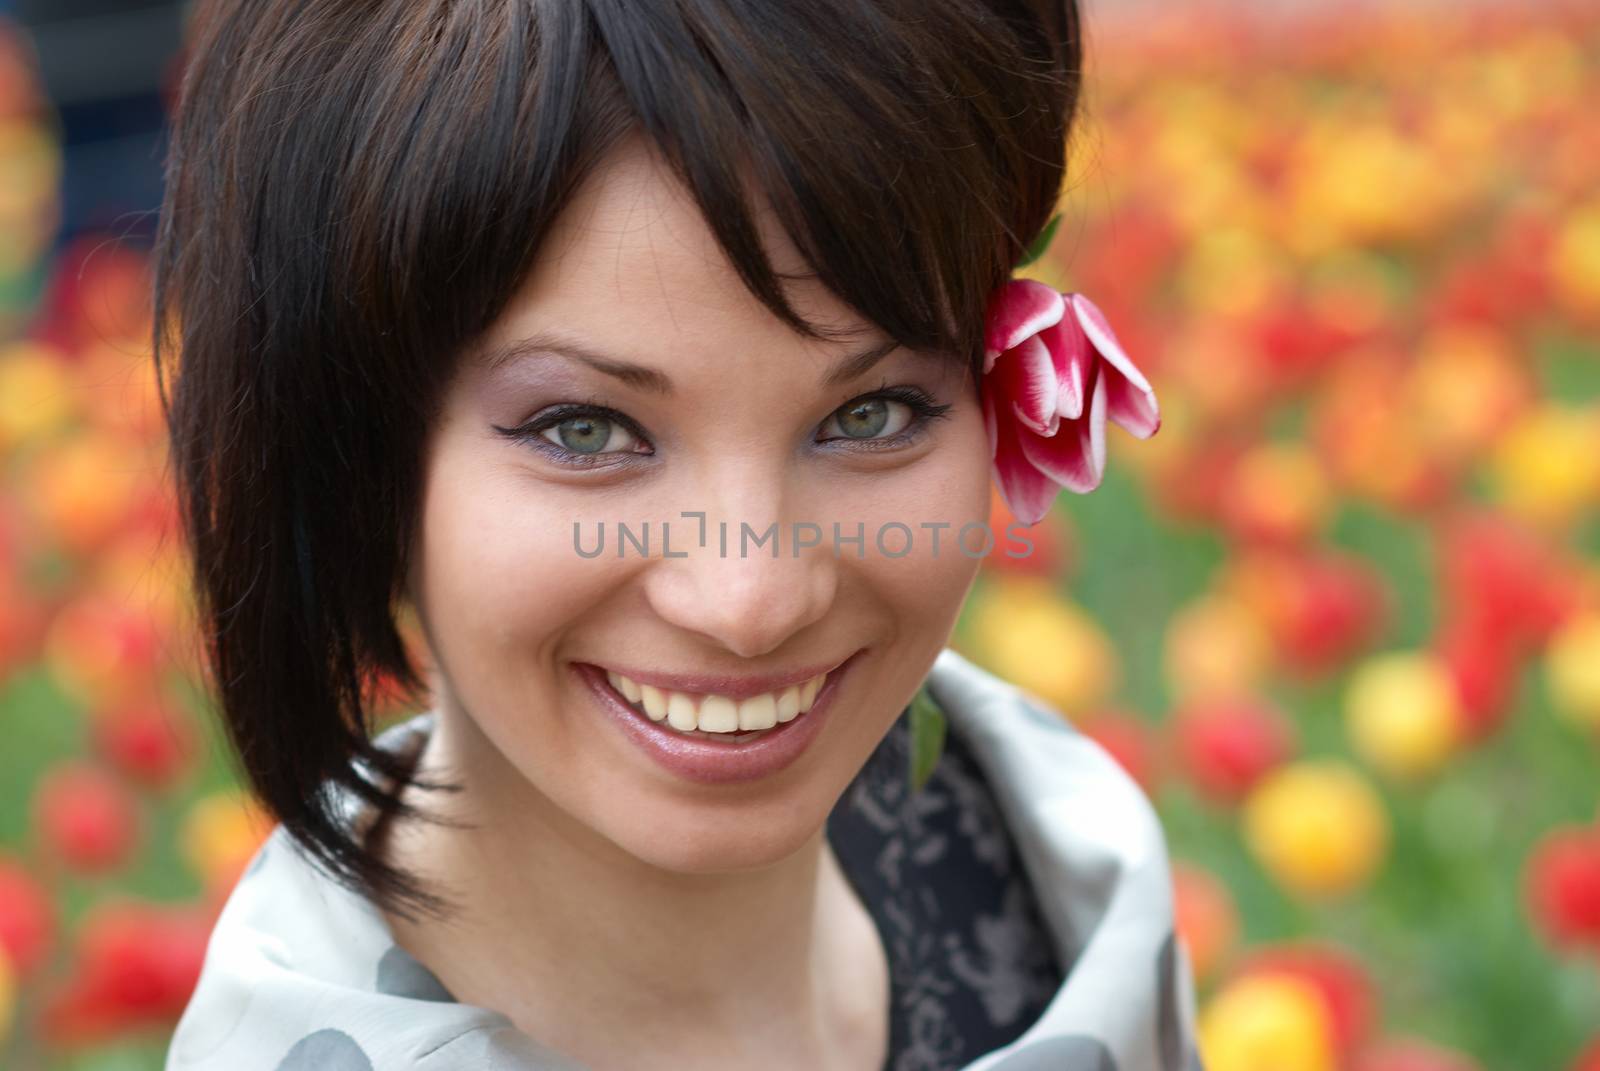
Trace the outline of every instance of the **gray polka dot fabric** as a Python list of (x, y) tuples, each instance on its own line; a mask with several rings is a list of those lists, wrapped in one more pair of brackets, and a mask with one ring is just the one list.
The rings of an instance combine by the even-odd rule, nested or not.
[[(1059, 985), (1046, 1001), (1029, 1003), (1030, 1022), (1007, 1043), (950, 1067), (948, 1071), (1204, 1071), (1194, 1041), (1194, 997), (1188, 960), (1176, 937), (1166, 844), (1148, 801), (1108, 755), (1045, 705), (947, 649), (941, 653), (928, 677), (929, 690), (992, 793), (1029, 886), (1055, 963), (1065, 967)], [(376, 906), (321, 874), (281, 827), (269, 838), (233, 892), (213, 932), (200, 981), (168, 1048), (166, 1071), (372, 1071), (480, 1069), (491, 1071), (587, 1071), (575, 1059), (521, 1032), (500, 1012), (455, 1001), (433, 973), (397, 945)], [(427, 714), (392, 729), (385, 745), (429, 727)]]
[(373, 1071), (373, 1064), (358, 1044), (346, 1033), (333, 1029), (323, 1029), (309, 1035), (294, 1044), (276, 1067), (276, 1071)]
[(403, 949), (397, 945), (390, 948), (378, 962), (375, 987), (379, 993), (416, 1000), (451, 1002), (455, 999), (437, 978), (429, 970)]

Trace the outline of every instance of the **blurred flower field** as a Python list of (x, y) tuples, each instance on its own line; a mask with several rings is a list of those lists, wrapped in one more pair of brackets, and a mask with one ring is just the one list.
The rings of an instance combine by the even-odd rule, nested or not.
[(1115, 433), (1107, 482), (1091, 496), (1066, 496), (1046, 525), (1051, 554), (993, 565), (961, 624), (959, 647), (1061, 707), (1124, 762), (1157, 801), (1175, 857), (1181, 928), (1201, 985), (1200, 1041), (1210, 1071), (1600, 1069), (1600, 83), (1600, 9), (1511, 7), (1230, 22), (1212, 10), (1098, 40), (1089, 113), (1063, 227), (1038, 277), (1099, 301), (1161, 393), (1164, 427), (1149, 443)]
[[(990, 558), (956, 634), (958, 648), (1061, 708), (1122, 761), (1152, 796), (1170, 834), (1182, 933), (1199, 981), (1201, 1046), (1209, 1071), (1600, 1071), (1600, 93), (1600, 14), (1591, 3), (1246, 19), (1207, 12), (1104, 27), (1092, 42), (1091, 92), (1060, 233), (1029, 275), (1094, 296), (1159, 391), (1165, 423), (1148, 443), (1113, 434), (1107, 482), (1091, 496), (1064, 495), (1026, 559)], [(146, 340), (147, 266), (140, 251), (104, 235), (53, 247), (60, 157), (26, 50), (0, 27), (0, 525), (0, 1059), (0, 1067), (119, 1071), (160, 1067), (164, 1039), (193, 984), (213, 913), (264, 830), (235, 783), (199, 690)]]

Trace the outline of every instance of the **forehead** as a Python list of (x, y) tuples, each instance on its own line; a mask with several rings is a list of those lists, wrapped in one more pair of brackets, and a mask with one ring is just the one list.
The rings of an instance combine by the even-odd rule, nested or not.
[[(541, 245), (535, 265), (488, 339), (491, 344), (553, 328), (584, 338), (609, 352), (638, 353), (642, 348), (730, 346), (758, 353), (777, 345), (824, 350), (824, 345), (801, 337), (775, 317), (746, 287), (722, 250), (693, 199), (662, 158), (641, 138), (630, 138), (599, 164), (569, 201)], [(775, 271), (786, 277), (789, 299), (802, 317), (829, 328), (851, 329), (863, 337), (880, 333), (819, 283), (763, 198), (753, 197), (758, 233)]]

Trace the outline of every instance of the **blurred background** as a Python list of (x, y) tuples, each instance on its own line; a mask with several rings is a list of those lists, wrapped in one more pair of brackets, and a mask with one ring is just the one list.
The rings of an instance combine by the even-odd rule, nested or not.
[[(1122, 761), (1154, 800), (1171, 840), (1182, 933), (1200, 983), (1201, 1044), (1209, 1071), (1598, 1071), (1600, 1043), (1600, 6), (1573, 2), (1346, 4), (1108, 0), (1090, 6), (1090, 91), (1054, 247), (1026, 273), (1095, 296), (1158, 389), (1165, 424), (1147, 444), (1113, 431), (1108, 478), (1094, 495), (1064, 495), (1028, 559), (990, 558), (954, 639), (960, 650), (1057, 705)], [(195, 979), (214, 913), (265, 829), (236, 784), (199, 687), (149, 361), (147, 252), (160, 192), (163, 109), (177, 70), (182, 4), (104, 0), (0, 0), (0, 728), (0, 1068), (154, 1070)]]

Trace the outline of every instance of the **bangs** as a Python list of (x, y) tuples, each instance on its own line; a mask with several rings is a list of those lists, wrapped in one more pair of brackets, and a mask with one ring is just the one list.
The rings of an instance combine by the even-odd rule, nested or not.
[(627, 106), (673, 163), (747, 287), (780, 318), (805, 334), (818, 334), (791, 311), (757, 239), (750, 206), (730, 162), (745, 162), (791, 238), (827, 289), (907, 347), (974, 355), (985, 300), (1053, 210), (1064, 164), (1066, 123), (1059, 101), (1076, 75), (1034, 20), (1011, 23), (981, 4), (824, 2), (757, 4), (696, 0), (634, 8), (622, 0), (594, 0), (595, 23), (605, 48), (603, 80), (615, 77)]
[[(755, 197), (764, 197), (820, 283), (907, 348), (943, 351), (975, 361), (985, 301), (1053, 211), (1061, 182), (1077, 77), (1076, 26), (1051, 28), (1026, 6), (933, 0), (875, 3), (847, 0), (759, 3), (718, 0), (546, 2), (405, 1), (396, 27), (372, 18), (329, 70), (326, 44), (293, 66), (317, 67), (331, 91), (319, 100), (304, 92), (293, 121), (297, 150), (319, 176), (272, 168), (295, 186), (274, 199), (277, 226), (298, 214), (328, 210), (349, 263), (330, 265), (340, 278), (366, 281), (374, 320), (396, 329), (413, 309), (446, 316), (457, 344), (487, 327), (507, 303), (565, 201), (612, 147), (635, 130), (646, 134), (684, 183), (745, 286), (775, 315), (804, 335), (828, 337), (793, 311), (757, 234)], [(349, 22), (335, 3), (304, 6), (304, 19)], [(325, 143), (329, 155), (305, 153), (305, 137)]]

